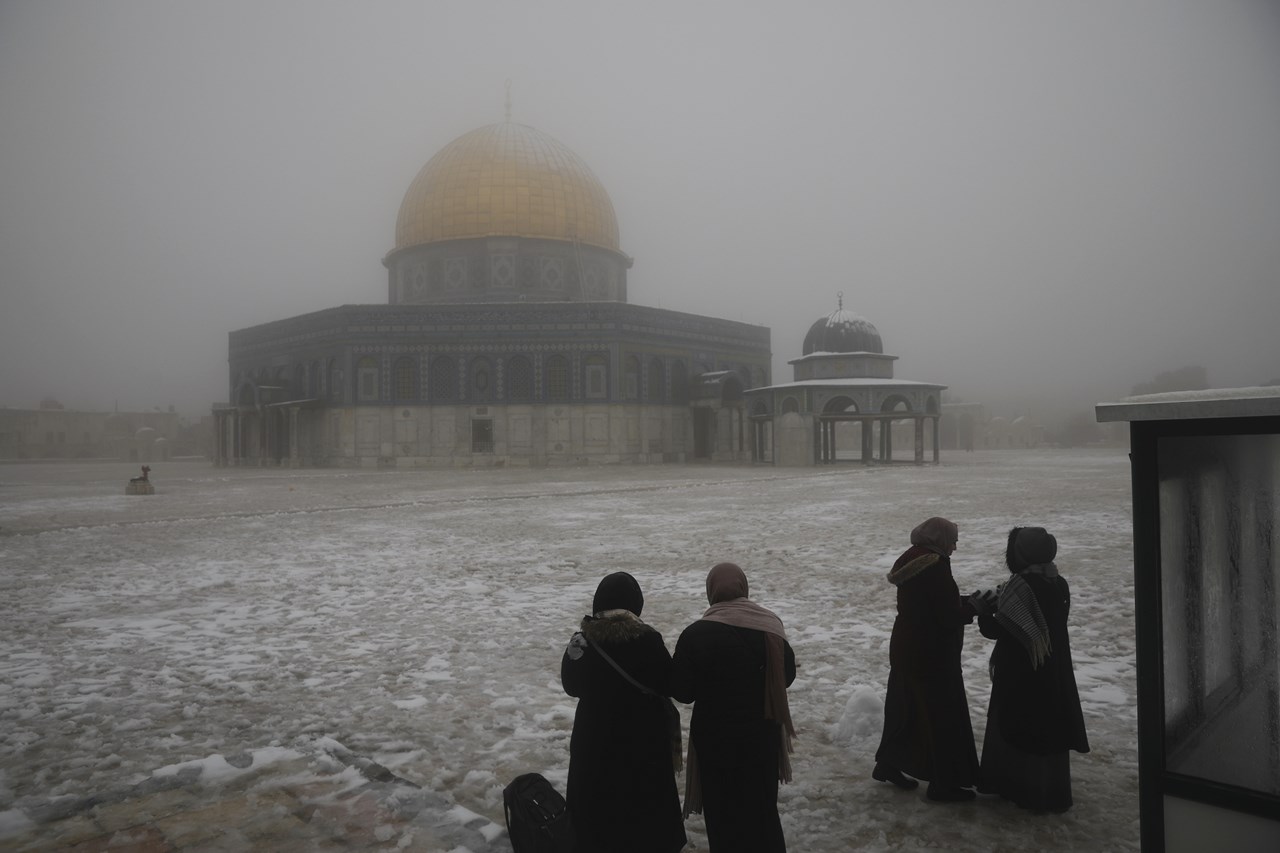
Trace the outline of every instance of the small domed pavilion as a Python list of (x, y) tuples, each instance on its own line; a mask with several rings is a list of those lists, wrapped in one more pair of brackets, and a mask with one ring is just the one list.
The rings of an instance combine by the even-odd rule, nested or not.
[(925, 463), (925, 425), (931, 425), (932, 462), (939, 462), (939, 425), (942, 385), (893, 378), (893, 363), (898, 356), (885, 354), (880, 333), (870, 321), (843, 308), (843, 293), (839, 295), (838, 310), (813, 322), (805, 338), (802, 357), (792, 360), (794, 381), (744, 391), (752, 427), (753, 460), (783, 465), (820, 465), (847, 461), (894, 462), (894, 434), (901, 436), (903, 421), (912, 422), (915, 464)]

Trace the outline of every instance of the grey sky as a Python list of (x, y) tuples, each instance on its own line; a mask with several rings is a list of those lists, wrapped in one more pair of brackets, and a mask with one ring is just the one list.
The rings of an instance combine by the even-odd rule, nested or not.
[(386, 254), (403, 192), (426, 159), (455, 136), (503, 118), (504, 80), (512, 79), (513, 120), (540, 128), (582, 156), (608, 188), (620, 222), (622, 249), (637, 259), (629, 280), (630, 301), (771, 326), (775, 381), (786, 381), (809, 323), (835, 308), (836, 295), (877, 326), (902, 378), (944, 383), (963, 399), (1000, 401), (1037, 389), (1083, 404), (1116, 397), (1162, 370), (1201, 363), (1215, 386), (1259, 384), (1280, 374), (1280, 4), (1258, 0), (1049, 3), (1007, 2), (757, 3), (457, 2), (0, 2), (0, 405), (29, 408), (48, 393), (74, 408), (169, 406), (194, 416), (225, 397), (228, 331), (344, 303), (386, 302)]

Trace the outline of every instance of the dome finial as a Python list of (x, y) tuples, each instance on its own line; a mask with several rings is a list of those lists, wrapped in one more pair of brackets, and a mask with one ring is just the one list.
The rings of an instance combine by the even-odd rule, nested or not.
[(506, 92), (505, 97), (505, 121), (509, 123), (511, 120), (511, 79), (507, 78), (505, 82), (505, 88)]
[(843, 310), (843, 291), (838, 291), (837, 295), (838, 297), (838, 310)]

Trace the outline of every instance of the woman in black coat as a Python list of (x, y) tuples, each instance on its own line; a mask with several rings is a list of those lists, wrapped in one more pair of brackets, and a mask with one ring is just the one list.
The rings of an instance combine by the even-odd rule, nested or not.
[(1015, 527), (1010, 532), (1005, 557), (1012, 576), (1001, 586), (995, 614), (978, 618), (981, 634), (997, 641), (991, 657), (992, 689), (981, 763), (983, 792), (999, 794), (1027, 809), (1061, 812), (1073, 806), (1068, 751), (1089, 752), (1067, 633), (1070, 588), (1055, 566), (1056, 539), (1041, 527)]
[[(674, 745), (668, 716), (672, 660), (660, 633), (640, 620), (644, 599), (638, 583), (629, 573), (616, 572), (601, 580), (592, 604), (593, 615), (585, 617), (562, 657), (561, 678), (566, 694), (579, 698), (573, 726), (566, 798), (576, 838), (576, 853), (675, 853), (687, 844), (672, 758), (679, 756), (678, 727)], [(629, 676), (659, 696), (648, 695), (618, 672), (602, 655), (607, 655)]]
[(882, 740), (876, 754), (873, 778), (910, 790), (918, 786), (913, 777), (928, 780), (927, 798), (937, 801), (972, 801), (977, 780), (978, 762), (961, 667), (961, 654), (964, 626), (972, 622), (977, 610), (967, 597), (961, 597), (952, 575), (949, 557), (959, 540), (956, 524), (935, 516), (918, 525), (911, 533), (912, 546), (898, 558), (887, 578), (897, 587), (897, 613), (890, 640), (890, 670), (886, 694)]
[(703, 812), (711, 853), (785, 853), (785, 841), (777, 808), (778, 782), (790, 780), (789, 753), (794, 732), (785, 691), (796, 675), (795, 658), (779, 617), (749, 599), (746, 575), (733, 563), (721, 563), (711, 569), (706, 582), (709, 610), (681, 633), (674, 656), (672, 695), (681, 702), (694, 703), (690, 733), (685, 814)]

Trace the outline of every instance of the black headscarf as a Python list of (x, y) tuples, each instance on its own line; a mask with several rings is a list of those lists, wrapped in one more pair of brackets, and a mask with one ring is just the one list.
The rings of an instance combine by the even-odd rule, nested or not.
[(1011, 572), (1020, 572), (1031, 566), (1051, 564), (1056, 556), (1057, 545), (1056, 538), (1042, 527), (1015, 527), (1010, 530), (1006, 552), (1006, 562)]
[(600, 581), (594, 596), (592, 606), (593, 613), (598, 614), (605, 611), (621, 609), (629, 611), (638, 617), (643, 610), (644, 598), (639, 583), (629, 573), (619, 571), (608, 575)]

